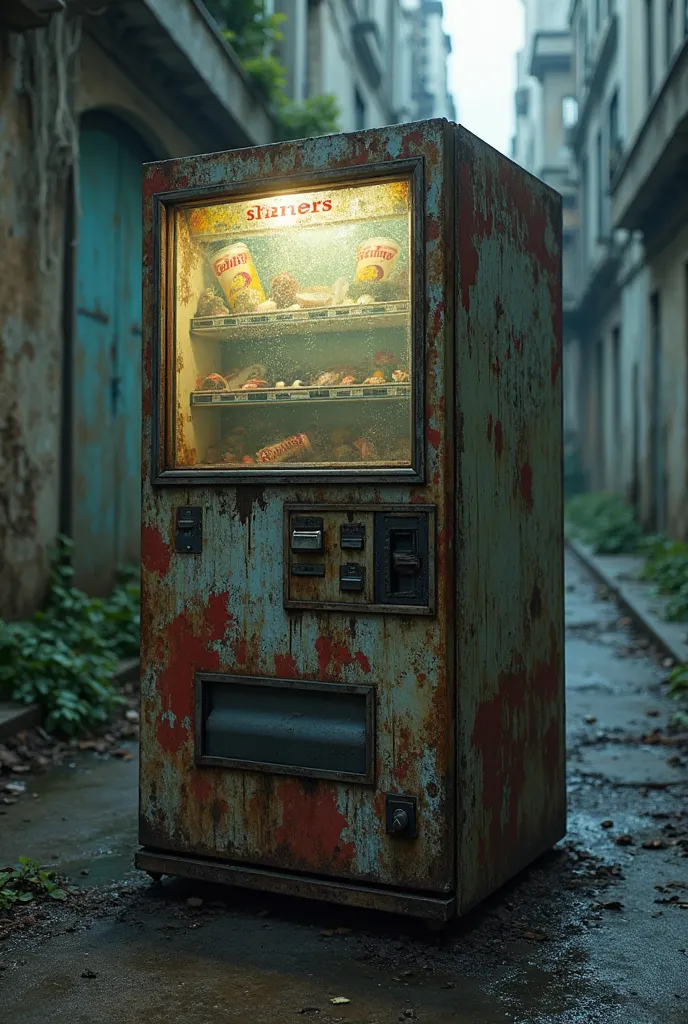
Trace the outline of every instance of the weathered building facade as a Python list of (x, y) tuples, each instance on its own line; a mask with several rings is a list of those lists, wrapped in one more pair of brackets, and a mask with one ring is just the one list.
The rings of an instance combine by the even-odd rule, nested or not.
[(41, 603), (47, 584), (50, 550), (59, 532), (74, 537), (75, 581), (93, 593), (108, 591), (118, 563), (138, 558), (140, 485), (141, 239), (141, 161), (271, 141), (273, 122), (216, 28), (196, 0), (124, 0), (118, 4), (101, 3), (93, 14), (80, 2), (27, 4), (14, 0), (0, 14), (0, 235), (3, 239), (0, 307), (0, 615), (23, 616)]
[(576, 312), (579, 342), (576, 388), (582, 447), (590, 488), (622, 492), (635, 506), (646, 528), (680, 538), (688, 537), (687, 488), (688, 428), (688, 7), (683, 3), (624, 0), (572, 0), (569, 15), (576, 56), (577, 123), (570, 133), (580, 187), (582, 231), (579, 253), (580, 287)]

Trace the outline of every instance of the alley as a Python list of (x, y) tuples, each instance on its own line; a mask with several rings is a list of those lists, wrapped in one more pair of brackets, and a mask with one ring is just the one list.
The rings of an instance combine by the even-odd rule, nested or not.
[(446, 934), (433, 934), (405, 920), (168, 881), (153, 887), (130, 867), (136, 840), (136, 762), (98, 760), (92, 753), (30, 784), (30, 794), (1, 818), (0, 862), (28, 853), (68, 874), (83, 893), (0, 943), (0, 996), (4, 1019), (15, 1024), (164, 1022), (274, 1024), (304, 1018), (330, 1024), (386, 1024), (407, 1020), (485, 1024), (507, 1020), (528, 1024), (611, 1024), (679, 1024), (688, 1020), (688, 853), (687, 768), (674, 749), (652, 742), (652, 731), (665, 725), (672, 708), (658, 690), (663, 673), (613, 603), (605, 599), (571, 555), (567, 561), (567, 723), (569, 770), (569, 833), (565, 842)]

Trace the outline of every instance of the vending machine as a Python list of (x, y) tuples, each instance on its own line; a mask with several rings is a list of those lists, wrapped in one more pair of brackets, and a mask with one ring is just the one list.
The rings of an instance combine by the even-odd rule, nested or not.
[(184, 876), (415, 915), (439, 922), (463, 913), (559, 840), (565, 832), (563, 648), (561, 211), (559, 195), (453, 122), (433, 121), (148, 164), (144, 176), (144, 312), (140, 848), (135, 862), (151, 876)]

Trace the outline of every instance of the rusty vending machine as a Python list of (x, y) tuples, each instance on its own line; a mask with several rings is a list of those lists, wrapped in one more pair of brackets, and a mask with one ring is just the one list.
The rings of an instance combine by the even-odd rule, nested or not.
[(185, 876), (446, 920), (464, 912), (561, 838), (565, 831), (563, 650), (561, 209), (559, 195), (454, 123), (435, 121), (148, 164), (144, 184), (144, 392), (142, 575), (142, 685), (139, 867), (153, 875)]

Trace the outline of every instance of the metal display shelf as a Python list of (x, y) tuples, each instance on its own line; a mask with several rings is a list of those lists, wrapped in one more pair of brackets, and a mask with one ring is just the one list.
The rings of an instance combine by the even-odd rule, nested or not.
[(215, 317), (192, 317), (190, 329), (193, 334), (208, 336), (218, 336), (228, 339), (234, 336), (241, 338), (265, 334), (266, 330), (272, 327), (278, 328), (281, 335), (297, 334), (310, 330), (321, 332), (378, 329), (401, 326), (408, 322), (411, 306), (409, 301), (400, 301), (321, 307), (317, 308), (231, 315)]
[(411, 383), (398, 384), (338, 386), (328, 387), (270, 388), (242, 391), (195, 391), (190, 394), (192, 407), (211, 406), (222, 406), (238, 404), (263, 404), (311, 402), (354, 400), (382, 400), (410, 398), (411, 390)]

